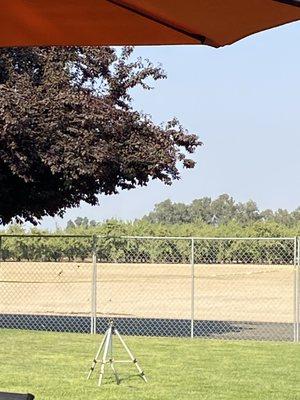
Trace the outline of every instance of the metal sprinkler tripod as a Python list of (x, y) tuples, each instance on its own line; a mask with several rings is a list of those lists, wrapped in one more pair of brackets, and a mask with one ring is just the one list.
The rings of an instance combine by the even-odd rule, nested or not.
[[(120, 384), (120, 379), (115, 367), (115, 363), (133, 363), (136, 367), (138, 371), (141, 378), (147, 383), (147, 379), (143, 371), (139, 365), (136, 359), (120, 335), (117, 329), (115, 328), (113, 320), (110, 320), (108, 324), (108, 328), (104, 335), (103, 339), (97, 352), (87, 377), (88, 380), (90, 378), (97, 364), (100, 363), (100, 373), (99, 377), (98, 386), (101, 385), (105, 369), (105, 365), (109, 363), (112, 370), (114, 374), (117, 384)], [(130, 360), (115, 360), (113, 354), (113, 337), (116, 336), (120, 341), (123, 347), (129, 356)]]

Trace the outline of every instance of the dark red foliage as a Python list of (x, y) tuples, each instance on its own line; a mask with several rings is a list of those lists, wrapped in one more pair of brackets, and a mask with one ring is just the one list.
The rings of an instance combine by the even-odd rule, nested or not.
[(130, 90), (138, 86), (148, 90), (147, 81), (151, 78), (155, 80), (166, 78), (162, 69), (142, 60), (131, 61), (132, 48), (125, 48), (119, 53), (110, 47), (91, 48), (16, 48), (0, 50), (0, 222), (5, 224), (13, 220), (36, 222), (44, 216), (63, 215), (66, 208), (78, 206), (81, 200), (93, 205), (98, 203), (97, 194), (115, 194), (121, 189), (130, 189), (147, 184), (150, 179), (158, 179), (167, 184), (179, 178), (178, 161), (188, 168), (193, 168), (194, 162), (186, 157), (185, 153), (191, 153), (201, 144), (196, 136), (187, 133), (175, 119), (164, 126), (155, 125), (150, 117), (134, 110), (131, 105)]

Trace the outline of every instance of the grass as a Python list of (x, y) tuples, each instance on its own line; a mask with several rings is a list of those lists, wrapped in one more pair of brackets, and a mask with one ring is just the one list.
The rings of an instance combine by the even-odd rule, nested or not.
[[(122, 380), (119, 386), (115, 384), (110, 371), (105, 375), (104, 386), (97, 388), (98, 369), (91, 380), (87, 381), (85, 377), (100, 340), (99, 336), (73, 334), (36, 332), (9, 330), (0, 330), (0, 391), (29, 392), (35, 394), (37, 400), (88, 400), (101, 399), (120, 400), (145, 399), (184, 400), (188, 399), (215, 400), (296, 400), (300, 399), (300, 346), (290, 343), (212, 341), (196, 339), (154, 338), (129, 337), (125, 340), (137, 356), (150, 382), (146, 385), (136, 374), (134, 366), (121, 364), (119, 370)], [(121, 350), (116, 346), (116, 354)]]

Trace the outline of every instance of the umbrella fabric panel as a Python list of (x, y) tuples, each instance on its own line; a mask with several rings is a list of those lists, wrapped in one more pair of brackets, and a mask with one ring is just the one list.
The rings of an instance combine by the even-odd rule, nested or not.
[(1, 0), (0, 30), (0, 46), (57, 45), (118, 45), (195, 44), (200, 43), (217, 47), (232, 43), (254, 33), (300, 19), (300, 1), (294, 0), (125, 0)]
[(114, 45), (180, 43), (197, 43), (197, 41), (185, 35), (142, 16), (136, 13), (105, 0), (0, 0), (2, 11), (0, 15), (0, 46), (69, 45)]
[[(205, 37), (205, 44), (212, 45), (216, 47), (234, 43), (234, 42), (252, 34), (274, 27), (298, 20), (300, 19), (300, 1), (292, 1), (288, 4), (289, 0), (275, 1), (277, 0), (166, 0), (130, 0), (125, 3), (135, 5), (136, 9), (140, 8), (150, 15), (155, 15), (177, 27), (192, 35), (196, 35)], [(126, 2), (120, 1), (115, 1), (120, 4)]]

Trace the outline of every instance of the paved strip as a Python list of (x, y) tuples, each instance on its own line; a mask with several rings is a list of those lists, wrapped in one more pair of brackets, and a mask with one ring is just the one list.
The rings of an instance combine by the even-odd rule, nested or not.
[[(246, 339), (251, 340), (293, 341), (293, 335), (294, 327), (292, 323), (252, 322), (204, 320), (196, 320), (194, 323), (194, 337), (240, 340)], [(29, 314), (0, 314), (0, 328), (63, 332), (90, 333), (90, 317), (82, 316), (33, 315)], [(184, 319), (166, 319), (144, 318), (120, 318), (116, 317), (114, 319), (120, 333), (124, 335), (149, 336), (182, 337), (189, 337), (191, 334), (191, 321)], [(108, 318), (97, 317), (97, 333), (104, 333), (107, 327)]]

